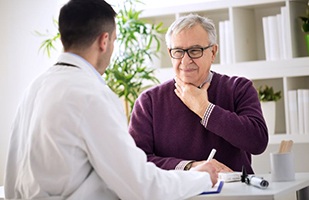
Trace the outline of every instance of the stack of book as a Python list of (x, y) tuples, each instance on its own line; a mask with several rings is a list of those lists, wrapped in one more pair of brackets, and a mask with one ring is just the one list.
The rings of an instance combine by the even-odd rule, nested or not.
[(289, 29), (287, 20), (288, 20), (287, 13), (287, 7), (281, 7), (281, 13), (273, 16), (267, 16), (262, 18), (263, 30), (264, 41), (265, 51), (265, 56), (267, 61), (272, 60), (289, 59), (291, 54), (290, 50), (291, 49), (287, 47), (288, 42), (287, 38), (287, 31), (285, 30)]
[(288, 93), (288, 99), (289, 119), (290, 129), (289, 133), (294, 134), (309, 134), (309, 89), (299, 89), (295, 90), (289, 90)]
[(233, 63), (233, 59), (232, 52), (233, 54), (232, 47), (232, 37), (231, 39), (232, 34), (231, 27), (231, 22), (228, 20), (224, 20), (226, 21), (220, 21), (219, 24), (219, 46), (220, 60), (220, 64), (229, 64)]

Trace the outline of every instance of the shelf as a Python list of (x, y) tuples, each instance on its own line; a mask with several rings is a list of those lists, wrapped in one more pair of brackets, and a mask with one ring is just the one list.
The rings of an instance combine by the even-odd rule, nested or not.
[(309, 143), (309, 134), (279, 134), (269, 135), (269, 144), (280, 144), (282, 140), (293, 140), (295, 144), (296, 143), (300, 143), (298, 144), (305, 143)]
[(159, 7), (151, 8), (145, 8), (140, 17), (145, 18), (158, 17), (162, 16), (171, 15), (171, 13), (175, 13), (175, 14), (179, 13), (194, 12), (198, 12), (206, 10), (208, 11), (212, 10), (216, 10), (225, 9), (231, 7), (247, 7), (249, 6), (254, 7), (258, 7), (262, 5), (267, 5), (276, 4), (280, 3), (283, 4), (287, 1), (283, 0), (249, 0), (251, 1), (245, 0), (230, 1), (228, 0), (218, 0), (214, 1), (209, 1), (194, 3), (189, 3), (177, 5), (169, 6), (165, 6), (163, 5)]
[[(224, 65), (216, 64), (212, 65), (211, 70), (216, 71), (214, 72), (225, 74), (231, 76), (242, 76), (252, 80), (265, 79), (269, 79), (287, 77), (298, 77), (306, 75), (309, 75), (309, 57), (304, 57), (300, 58), (296, 58), (287, 60), (269, 61), (257, 61), (245, 62), (233, 64)], [(161, 82), (163, 82), (171, 78), (173, 78), (174, 74), (172, 66), (165, 68), (157, 68), (156, 75)]]
[[(236, 1), (222, 0), (205, 0), (205, 2), (182, 4), (177, 5), (145, 9), (142, 15), (144, 19), (154, 23), (162, 22), (164, 27), (169, 27), (172, 22), (178, 17), (192, 13), (195, 13), (212, 19), (216, 27), (219, 47), (219, 51), (211, 69), (216, 72), (230, 76), (238, 76), (245, 77), (252, 80), (254, 87), (257, 88), (262, 85), (268, 85), (273, 87), (275, 91), (282, 91), (282, 98), (276, 102), (276, 116), (275, 135), (270, 135), (270, 144), (276, 144), (280, 143), (282, 139), (292, 139), (297, 143), (305, 143), (309, 144), (309, 134), (305, 135), (289, 134), (290, 130), (290, 118), (288, 96), (288, 90), (309, 89), (309, 56), (305, 46), (304, 34), (301, 30), (300, 22), (298, 17), (306, 13), (307, 0), (240, 0)], [(265, 27), (263, 20), (275, 17), (282, 20), (275, 22), (277, 23), (282, 22), (282, 35), (278, 34), (281, 38), (285, 45), (279, 48), (281, 53), (279, 57), (270, 57), (269, 52), (270, 48), (264, 48), (270, 43), (266, 43), (264, 35)], [(159, 57), (152, 65), (159, 68), (155, 71), (157, 78), (162, 82), (173, 78), (175, 74), (167, 50), (165, 43), (163, 42)], [(224, 41), (220, 35), (220, 31), (225, 30), (221, 25), (226, 21), (231, 24), (230, 30), (231, 42), (228, 47), (228, 51), (220, 52), (220, 47), (224, 47)], [(225, 59), (226, 52), (230, 52), (229, 59)], [(222, 40), (220, 45), (220, 36)]]
[(294, 76), (301, 76), (305, 74), (309, 74), (309, 57), (304, 57), (302, 58), (296, 58), (287, 60), (267, 61), (255, 61), (238, 63), (234, 64), (224, 65), (213, 65), (212, 69), (217, 72), (226, 74), (231, 75), (243, 76), (253, 80), (258, 79), (263, 79), (274, 78)]

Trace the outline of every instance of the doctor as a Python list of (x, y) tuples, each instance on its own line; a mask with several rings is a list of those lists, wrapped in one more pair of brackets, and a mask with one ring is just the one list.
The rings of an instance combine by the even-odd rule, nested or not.
[(127, 131), (127, 122), (120, 102), (116, 95), (108, 88), (101, 77), (109, 63), (113, 50), (116, 37), (115, 12), (111, 6), (102, 0), (71, 0), (61, 8), (59, 19), (59, 29), (64, 49), (64, 53), (60, 56), (59, 61), (46, 72), (34, 80), (26, 92), (20, 104), (13, 126), (5, 175), (5, 194), (7, 199), (89, 199), (93, 200), (100, 199), (108, 200), (121, 199), (135, 200), (142, 199), (152, 200), (157, 199), (179, 200), (188, 198), (207, 190), (217, 182), (217, 175), (212, 162), (204, 163), (188, 171), (168, 171), (157, 168), (153, 163), (147, 162), (147, 158), (144, 152), (135, 146), (135, 142)]

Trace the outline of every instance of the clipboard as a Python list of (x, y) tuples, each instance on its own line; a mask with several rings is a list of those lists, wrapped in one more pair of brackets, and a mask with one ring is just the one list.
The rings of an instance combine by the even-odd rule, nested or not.
[(214, 194), (219, 193), (220, 193), (223, 187), (224, 183), (224, 181), (219, 181), (214, 187), (207, 191), (201, 193), (200, 195)]

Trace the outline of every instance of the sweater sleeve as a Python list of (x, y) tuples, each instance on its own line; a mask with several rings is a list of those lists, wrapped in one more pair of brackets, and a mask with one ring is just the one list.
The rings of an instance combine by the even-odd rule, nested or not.
[(142, 93), (136, 101), (131, 115), (129, 126), (129, 132), (134, 139), (137, 146), (145, 152), (147, 156), (147, 160), (154, 163), (157, 166), (163, 169), (170, 170), (174, 169), (178, 170), (182, 170), (188, 162), (192, 161), (190, 160), (187, 161), (185, 160), (173, 157), (167, 157), (157, 156), (155, 150), (155, 145), (154, 127), (152, 108), (152, 101), (151, 97), (146, 94), (148, 93)]
[[(260, 154), (266, 149), (268, 142), (268, 133), (265, 121), (262, 114), (260, 103), (258, 97), (257, 92), (253, 86), (251, 81), (243, 78), (238, 78), (230, 82), (230, 91), (224, 94), (232, 94), (226, 96), (223, 103), (218, 100), (214, 103), (215, 105), (208, 119), (206, 126), (207, 129), (221, 137), (236, 147), (252, 154)], [(224, 107), (234, 107), (233, 111), (225, 109)], [(232, 105), (228, 105), (224, 102), (231, 102)], [(220, 126), (217, 124), (222, 122), (224, 122)], [(216, 105), (217, 103), (221, 106)]]

